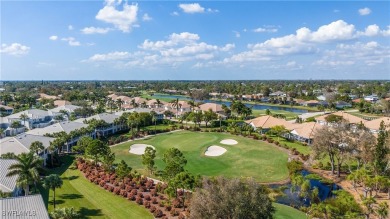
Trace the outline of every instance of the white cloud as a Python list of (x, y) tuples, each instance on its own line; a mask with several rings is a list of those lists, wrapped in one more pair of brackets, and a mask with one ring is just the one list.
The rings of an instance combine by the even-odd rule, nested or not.
[(236, 38), (240, 38), (241, 34), (240, 36), (240, 32), (236, 31), (233, 31), (233, 33), (234, 33)]
[(341, 11), (338, 9), (334, 9), (333, 12), (335, 13), (339, 13)]
[(1, 46), (0, 53), (2, 53), (14, 56), (21, 56), (26, 55), (29, 53), (30, 49), (30, 47), (17, 43), (13, 43), (9, 45), (5, 44), (2, 44)]
[(366, 7), (364, 8), (362, 8), (358, 10), (358, 13), (362, 16), (369, 15), (371, 13), (371, 9), (370, 9)]
[(50, 36), (49, 39), (53, 41), (57, 40), (58, 38), (58, 36), (54, 35), (52, 36)]
[(173, 16), (179, 16), (179, 13), (176, 11), (175, 11), (170, 14)]
[(96, 15), (96, 19), (99, 20), (103, 21), (107, 23), (113, 24), (115, 27), (123, 32), (130, 32), (132, 29), (133, 25), (135, 25), (137, 21), (138, 5), (136, 4), (129, 5), (126, 3), (123, 4), (123, 11), (117, 10), (117, 6), (122, 5), (122, 1), (120, 0), (117, 1), (113, 0), (106, 0), (106, 4), (103, 8), (99, 10), (98, 14)]
[(276, 28), (257, 28), (253, 30), (253, 32), (260, 33), (264, 32), (273, 33), (277, 32), (279, 30)]
[(107, 33), (112, 29), (108, 28), (92, 27), (86, 27), (81, 30), (81, 32), (84, 34), (105, 34)]
[(63, 38), (60, 40), (68, 42), (69, 45), (72, 46), (79, 46), (82, 44), (73, 37), (66, 37), (68, 38)]
[(152, 16), (151, 18), (147, 13), (145, 13), (142, 18), (143, 21), (151, 21), (152, 20)]
[(75, 28), (71, 25), (68, 25), (68, 30), (73, 30)]
[(96, 54), (91, 57), (87, 60), (85, 60), (91, 62), (102, 61), (112, 61), (128, 59), (130, 56), (131, 55), (127, 52), (122, 52), (116, 51), (114, 52), (113, 52), (105, 54)]
[(179, 8), (181, 8), (185, 14), (186, 13), (192, 14), (195, 13), (203, 13), (205, 12), (205, 8), (204, 8), (198, 3), (192, 3), (190, 4), (179, 4)]

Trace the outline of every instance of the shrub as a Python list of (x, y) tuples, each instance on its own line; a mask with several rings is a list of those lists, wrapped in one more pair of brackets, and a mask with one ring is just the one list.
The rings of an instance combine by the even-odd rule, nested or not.
[(179, 215), (179, 211), (175, 209), (172, 209), (170, 212), (171, 216), (178, 216)]
[(153, 204), (157, 204), (158, 203), (157, 198), (152, 198), (152, 202)]
[(154, 216), (158, 218), (162, 217), (163, 216), (163, 212), (159, 209), (158, 209), (154, 211)]
[(127, 197), (127, 191), (122, 189), (121, 191), (120, 189), (120, 195), (124, 197)]
[(149, 201), (145, 201), (144, 204), (145, 208), (150, 208), (151, 207), (151, 203)]
[(170, 211), (172, 208), (172, 206), (168, 205), (166, 205), (165, 208), (166, 211)]
[(156, 207), (155, 206), (151, 206), (150, 208), (150, 212), (153, 213), (156, 211)]
[(150, 194), (152, 196), (158, 196), (158, 194), (156, 190), (157, 189), (151, 189)]
[(275, 141), (274, 144), (278, 146), (281, 144), (277, 141)]
[(145, 195), (145, 200), (150, 201), (151, 199), (150, 195)]
[(120, 188), (119, 187), (115, 187), (113, 191), (114, 194), (119, 195), (120, 193)]
[(102, 187), (104, 187), (106, 184), (105, 180), (100, 180), (99, 185)]
[(178, 219), (186, 219), (186, 215), (185, 217), (184, 213), (180, 213)]
[(181, 203), (179, 199), (177, 199), (177, 198), (173, 200), (172, 205), (176, 208), (180, 208), (181, 207)]
[(136, 198), (136, 203), (140, 205), (144, 204), (143, 203), (143, 201), (142, 197), (138, 196)]

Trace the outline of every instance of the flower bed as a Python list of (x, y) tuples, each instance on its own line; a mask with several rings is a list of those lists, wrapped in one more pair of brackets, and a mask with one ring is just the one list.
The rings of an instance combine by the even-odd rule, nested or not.
[[(77, 167), (90, 182), (95, 184), (105, 190), (114, 194), (122, 197), (127, 200), (136, 202), (137, 204), (142, 205), (146, 208), (157, 218), (179, 218), (183, 219), (190, 214), (186, 211), (183, 211), (183, 206), (177, 204), (177, 200), (175, 198), (172, 203), (164, 193), (167, 186), (166, 184), (158, 183), (157, 184), (151, 179), (144, 177), (135, 177), (130, 174), (121, 180), (115, 173), (106, 173), (102, 167), (93, 165), (92, 162), (86, 161), (78, 157), (77, 162)], [(184, 194), (179, 193), (179, 199)]]

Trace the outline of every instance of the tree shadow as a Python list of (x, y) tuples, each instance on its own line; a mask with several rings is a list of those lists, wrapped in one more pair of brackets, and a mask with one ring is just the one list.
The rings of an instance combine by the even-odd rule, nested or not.
[(94, 216), (103, 216), (102, 211), (101, 209), (90, 209), (83, 207), (82, 206), (79, 210), (79, 212), (81, 216), (80, 218), (85, 219), (83, 218), (88, 218)]
[(69, 181), (74, 180), (79, 178), (79, 176), (71, 176), (69, 177), (62, 177), (63, 180), (71, 180)]
[(84, 197), (83, 195), (79, 194), (63, 194), (59, 196), (59, 198), (64, 199), (79, 199)]
[[(65, 203), (65, 201), (60, 199), (55, 201), (56, 205), (59, 205)], [(48, 202), (49, 205), (53, 205), (53, 200), (51, 200), (49, 201)]]

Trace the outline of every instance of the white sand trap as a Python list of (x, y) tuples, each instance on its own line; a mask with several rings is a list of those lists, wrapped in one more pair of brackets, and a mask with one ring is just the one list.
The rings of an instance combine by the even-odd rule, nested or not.
[(225, 139), (219, 142), (222, 144), (229, 145), (235, 145), (239, 143), (235, 140), (231, 139)]
[(137, 155), (143, 155), (145, 152), (146, 147), (152, 147), (154, 149), (156, 148), (150, 145), (144, 144), (133, 144), (135, 145), (131, 145), (129, 152)]
[(220, 156), (226, 152), (227, 150), (225, 148), (218, 146), (213, 145), (213, 146), (208, 147), (205, 153), (206, 156)]

